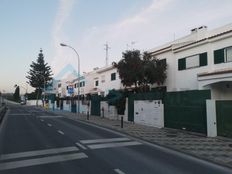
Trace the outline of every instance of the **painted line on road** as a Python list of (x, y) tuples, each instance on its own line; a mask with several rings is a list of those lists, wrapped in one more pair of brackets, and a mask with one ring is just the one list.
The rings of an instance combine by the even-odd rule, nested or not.
[(125, 173), (119, 169), (114, 169), (115, 172), (119, 174), (127, 174)]
[(57, 132), (63, 135), (64, 135), (64, 132), (60, 130), (57, 131)]
[(77, 142), (75, 144), (79, 147), (85, 150), (88, 149), (86, 147), (81, 144)]
[(14, 113), (10, 114), (7, 115), (11, 116), (27, 116), (32, 114), (27, 114), (23, 113), (25, 114), (21, 113), (23, 114), (19, 113)]
[(49, 124), (48, 122), (47, 126), (52, 127), (52, 124)]
[(103, 139), (99, 139), (85, 140), (83, 140), (79, 141), (83, 144), (89, 144), (100, 143), (115, 142), (124, 141), (128, 141), (131, 139), (124, 137), (120, 138), (122, 137), (118, 138), (113, 138)]
[(90, 145), (87, 146), (91, 149), (95, 149), (108, 148), (116, 147), (131, 146), (138, 145), (142, 145), (142, 143), (134, 141), (132, 142), (127, 142), (113, 143), (98, 144)]
[(36, 116), (39, 118), (63, 118), (65, 116)]
[(35, 156), (44, 155), (56, 154), (68, 152), (75, 152), (79, 150), (78, 148), (74, 146), (71, 146), (69, 147), (55, 148), (42, 150), (28, 151), (24, 152), (12, 153), (8, 154), (4, 154), (0, 155), (0, 160), (7, 160), (26, 157), (31, 157)]
[(34, 159), (30, 159), (18, 161), (10, 162), (0, 163), (0, 171), (5, 170), (14, 169), (23, 167), (27, 167), (32, 166), (45, 164), (61, 162), (67, 161), (80, 159), (87, 158), (89, 157), (84, 153), (76, 153), (74, 154), (58, 155), (54, 156), (38, 158)]

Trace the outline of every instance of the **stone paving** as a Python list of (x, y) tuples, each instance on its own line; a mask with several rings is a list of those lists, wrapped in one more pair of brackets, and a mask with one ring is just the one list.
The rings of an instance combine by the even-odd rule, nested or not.
[(98, 125), (116, 130), (146, 141), (163, 146), (182, 152), (201, 158), (207, 160), (227, 166), (232, 168), (232, 139), (220, 137), (212, 138), (205, 137), (205, 135), (193, 133), (185, 131), (173, 129), (165, 128), (160, 129), (152, 127), (125, 122), (123, 128), (120, 127), (120, 120), (111, 120), (95, 116), (90, 116), (90, 119), (88, 121), (86, 115), (84, 115), (77, 117), (77, 114), (72, 113), (68, 112), (57, 112), (57, 113), (64, 115), (70, 119), (76, 120), (80, 120), (92, 123)]

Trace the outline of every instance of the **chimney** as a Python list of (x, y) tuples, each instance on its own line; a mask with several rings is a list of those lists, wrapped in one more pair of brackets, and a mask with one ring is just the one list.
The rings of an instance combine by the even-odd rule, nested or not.
[(207, 31), (207, 26), (199, 26), (201, 27), (191, 29), (191, 34), (196, 33), (203, 32)]

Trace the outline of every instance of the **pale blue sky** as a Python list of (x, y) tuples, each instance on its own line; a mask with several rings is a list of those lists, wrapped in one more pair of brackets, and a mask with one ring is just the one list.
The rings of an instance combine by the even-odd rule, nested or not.
[(108, 42), (111, 48), (109, 54), (110, 58), (109, 62), (117, 61), (121, 58), (121, 54), (132, 41), (136, 41), (133, 47), (142, 50), (147, 50), (173, 40), (174, 33), (177, 38), (189, 33), (192, 28), (202, 25), (208, 26), (209, 30), (232, 22), (232, 0), (196, 0), (192, 1), (188, 0), (0, 0), (0, 48), (1, 52), (0, 59), (1, 64), (0, 71), (0, 90), (14, 91), (14, 84), (26, 86), (26, 73), (29, 69), (31, 62), (36, 60), (40, 47), (44, 50), (45, 59), (52, 67), (56, 75), (66, 64), (72, 64), (75, 68), (77, 64), (75, 55), (71, 49), (60, 47), (58, 43), (63, 42), (75, 47), (80, 55), (81, 63), (81, 72), (91, 70), (95, 67), (102, 67), (105, 63), (104, 43)]

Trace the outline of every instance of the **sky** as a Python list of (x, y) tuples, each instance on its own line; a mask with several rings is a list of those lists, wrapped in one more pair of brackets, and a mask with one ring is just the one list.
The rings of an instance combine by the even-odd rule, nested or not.
[(188, 0), (0, 0), (0, 80), (0, 92), (13, 92), (15, 83), (23, 88), (27, 88), (26, 81), (26, 76), (32, 62), (37, 60), (40, 48), (42, 48), (46, 62), (52, 67), (54, 78), (67, 65), (71, 65), (77, 70), (77, 56), (74, 51), (67, 47), (61, 47), (59, 43), (64, 43), (69, 45), (76, 49), (80, 57), (80, 72), (88, 72), (92, 70), (96, 67), (102, 67), (106, 65), (105, 56), (104, 44), (109, 43), (109, 63), (120, 60), (122, 56), (122, 52), (128, 49), (138, 49), (142, 51), (148, 50), (171, 41), (175, 38), (177, 38), (190, 34), (190, 29), (204, 25), (208, 26), (209, 30), (228, 24), (232, 23), (232, 0), (196, 0), (192, 1)]

